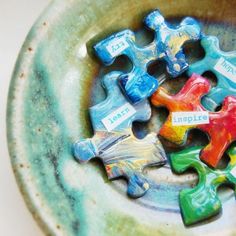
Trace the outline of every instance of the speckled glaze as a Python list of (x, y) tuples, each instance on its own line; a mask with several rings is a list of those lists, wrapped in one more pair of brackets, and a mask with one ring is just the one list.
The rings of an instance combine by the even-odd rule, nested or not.
[[(203, 29), (205, 33), (218, 36), (222, 45), (222, 50), (231, 51), (236, 48), (235, 37), (236, 33), (235, 26), (236, 22), (234, 1), (208, 1), (180, 0), (167, 2), (157, 0), (139, 1), (127, 0), (123, 1), (107, 0), (54, 0), (36, 23), (26, 39), (17, 62), (10, 87), (7, 119), (9, 148), (13, 168), (20, 188), (30, 210), (39, 224), (47, 235), (143, 235), (212, 235), (220, 234), (231, 235), (236, 233), (235, 225), (236, 221), (235, 216), (236, 206), (233, 191), (221, 191), (222, 201), (224, 205), (224, 213), (221, 218), (213, 221), (208, 221), (190, 228), (183, 225), (178, 204), (178, 198), (179, 190), (191, 186), (196, 183), (196, 175), (192, 174), (177, 176), (172, 174), (168, 165), (159, 169), (148, 169), (147, 175), (151, 180), (150, 189), (143, 198), (135, 200), (129, 199), (126, 194), (126, 183), (118, 179), (113, 183), (108, 182), (104, 171), (97, 161), (90, 162), (86, 165), (80, 165), (75, 161), (71, 152), (71, 144), (79, 138), (87, 138), (92, 136), (92, 132), (87, 108), (104, 100), (105, 95), (100, 85), (100, 78), (109, 71), (122, 68), (123, 59), (109, 68), (103, 68), (94, 55), (92, 48), (99, 41), (115, 32), (128, 28), (138, 32), (137, 36), (139, 40), (142, 18), (157, 7), (170, 22), (179, 21), (186, 16), (191, 16), (200, 20), (203, 24)], [(134, 124), (134, 134), (141, 138), (147, 133), (158, 131), (166, 116), (163, 110), (153, 110), (153, 115), (149, 123), (139, 124)], [(162, 84), (172, 92), (179, 90), (184, 83), (184, 77)], [(186, 54), (190, 63), (200, 57), (198, 51), (187, 47)], [(139, 44), (143, 45), (148, 42), (140, 40)], [(173, 151), (173, 147), (169, 146), (166, 151)], [(200, 145), (204, 138), (198, 137)]]

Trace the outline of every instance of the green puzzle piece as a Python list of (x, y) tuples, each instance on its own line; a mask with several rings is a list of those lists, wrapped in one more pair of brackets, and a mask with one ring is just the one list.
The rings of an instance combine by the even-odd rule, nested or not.
[(199, 176), (199, 180), (197, 186), (191, 189), (185, 189), (181, 191), (179, 196), (180, 204), (183, 220), (186, 225), (190, 225), (211, 217), (217, 214), (221, 211), (222, 206), (220, 198), (218, 197), (217, 190), (218, 187), (223, 184), (227, 184), (232, 185), (235, 191), (236, 183), (236, 146), (232, 146), (227, 152), (230, 158), (230, 161), (227, 167), (223, 170), (216, 170), (212, 169), (202, 162), (199, 158), (199, 154), (202, 148), (203, 147), (193, 147), (182, 151), (177, 153), (172, 153), (170, 156), (170, 160), (173, 170), (177, 173), (182, 173), (191, 168), (196, 170)]

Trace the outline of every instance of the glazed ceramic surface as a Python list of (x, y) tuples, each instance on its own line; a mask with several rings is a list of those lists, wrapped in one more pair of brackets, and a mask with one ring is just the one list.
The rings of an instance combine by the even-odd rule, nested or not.
[[(109, 182), (103, 168), (99, 161), (92, 161), (85, 165), (81, 165), (74, 160), (71, 150), (72, 144), (79, 139), (92, 137), (93, 133), (90, 122), (88, 108), (104, 100), (106, 96), (101, 84), (101, 78), (108, 72), (112, 70), (120, 70), (128, 63), (123, 57), (112, 66), (105, 69), (94, 56), (93, 46), (101, 40), (116, 32), (128, 28), (136, 32), (137, 45), (143, 46), (150, 43), (152, 38), (149, 33), (143, 30), (142, 19), (151, 11), (158, 8), (172, 24), (179, 23), (183, 17), (188, 16), (194, 17), (202, 23), (204, 33), (219, 36), (222, 50), (231, 51), (236, 48), (235, 34), (236, 28), (235, 1), (195, 1), (191, 0), (173, 1), (168, 2), (155, 0), (142, 1), (88, 0), (54, 0), (36, 23), (26, 39), (19, 57), (13, 76), (9, 94), (7, 123), (9, 148), (13, 167), (19, 186), (32, 213), (46, 234), (57, 235), (215, 235), (232, 235), (236, 233), (235, 225), (236, 221), (234, 215), (236, 208), (233, 190), (220, 189), (220, 197), (223, 204), (223, 212), (221, 216), (191, 227), (184, 226), (181, 217), (178, 202), (178, 195), (180, 190), (195, 186), (198, 177), (192, 173), (179, 176), (172, 174), (169, 165), (158, 169), (150, 168), (145, 171), (146, 177), (150, 179), (150, 189), (145, 196), (136, 200), (129, 198), (126, 193), (126, 182), (119, 180)], [(166, 117), (166, 111), (153, 109), (150, 123), (136, 123), (133, 129), (136, 138), (143, 138), (149, 132), (158, 132)], [(163, 86), (173, 93), (177, 93), (187, 79), (182, 77), (165, 82)], [(187, 45), (185, 49), (189, 64), (204, 56), (192, 49), (191, 45)], [(201, 134), (191, 134), (197, 139), (196, 144), (205, 144), (206, 138)], [(169, 153), (176, 149), (165, 142), (166, 151)], [(126, 73), (131, 69), (127, 66)]]

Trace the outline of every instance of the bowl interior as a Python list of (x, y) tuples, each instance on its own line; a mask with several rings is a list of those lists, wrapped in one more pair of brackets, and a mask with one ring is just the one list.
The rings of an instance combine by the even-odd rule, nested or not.
[[(186, 229), (182, 221), (178, 205), (178, 194), (181, 189), (191, 187), (197, 183), (197, 177), (193, 172), (180, 176), (173, 175), (169, 166), (158, 169), (151, 168), (145, 171), (152, 182), (152, 189), (142, 199), (132, 200), (126, 196), (126, 182), (122, 180), (108, 181), (102, 164), (96, 160), (84, 165), (77, 164), (71, 153), (71, 146), (76, 140), (93, 136), (89, 117), (88, 108), (104, 99), (105, 94), (101, 86), (101, 78), (110, 71), (115, 70), (129, 71), (132, 65), (127, 58), (122, 57), (116, 60), (112, 66), (105, 68), (94, 55), (93, 45), (110, 34), (126, 28), (136, 31), (137, 43), (144, 46), (152, 41), (153, 33), (144, 28), (142, 22), (145, 15), (158, 7), (169, 22), (177, 25), (184, 16), (193, 16), (202, 23), (204, 34), (219, 36), (221, 49), (229, 52), (236, 47), (235, 33), (236, 16), (234, 12), (235, 1), (199, 1), (187, 0), (166, 2), (157, 0), (139, 1), (128, 0), (124, 1), (106, 0), (69, 1), (64, 0), (52, 2), (33, 27), (24, 44), (15, 69), (9, 93), (8, 110), (8, 135), (9, 149), (15, 174), (22, 192), (30, 209), (45, 232), (60, 235), (150, 235), (159, 234), (192, 235), (201, 233), (234, 232), (233, 226), (235, 222), (233, 215), (235, 204), (233, 197), (233, 191), (228, 189), (221, 189), (220, 194), (224, 207), (224, 215)], [(141, 138), (150, 132), (158, 132), (168, 114), (166, 110), (154, 108), (151, 120), (146, 123), (135, 123), (133, 131), (136, 136)], [(204, 56), (204, 52), (199, 42), (185, 45), (185, 51), (190, 64)], [(176, 79), (165, 82), (164, 86), (174, 93), (178, 91), (187, 79), (186, 74)], [(192, 131), (189, 136), (188, 145), (205, 144), (209, 141), (204, 134), (198, 131)], [(165, 71), (165, 66), (161, 61), (150, 66), (149, 71), (153, 74), (158, 75)], [(162, 140), (168, 154), (178, 148)], [(213, 86), (217, 80), (208, 72), (205, 76), (211, 78)]]

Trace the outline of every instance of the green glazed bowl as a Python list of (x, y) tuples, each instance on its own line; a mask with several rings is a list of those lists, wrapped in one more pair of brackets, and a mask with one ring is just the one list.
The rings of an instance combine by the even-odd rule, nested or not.
[[(31, 30), (23, 46), (17, 62), (12, 79), (9, 92), (7, 120), (9, 148), (13, 169), (21, 191), (29, 208), (36, 220), (47, 235), (149, 235), (236, 235), (236, 220), (235, 216), (236, 206), (233, 191), (228, 189), (221, 190), (220, 194), (223, 204), (223, 214), (210, 220), (191, 227), (184, 227), (178, 205), (178, 194), (180, 189), (196, 184), (197, 179), (196, 175), (192, 173), (179, 176), (173, 175), (168, 165), (159, 169), (150, 169), (145, 172), (159, 187), (141, 199), (133, 200), (126, 196), (126, 184), (123, 180), (108, 181), (103, 167), (99, 161), (93, 161), (85, 165), (81, 165), (75, 161), (71, 153), (71, 144), (79, 138), (91, 137), (93, 133), (90, 124), (88, 113), (88, 107), (103, 100), (105, 96), (100, 84), (101, 75), (109, 71), (122, 68), (126, 61), (122, 58), (112, 67), (104, 69), (94, 55), (92, 47), (95, 43), (114, 32), (127, 28), (137, 31), (140, 36), (140, 43), (147, 43), (142, 36), (148, 33), (142, 31), (142, 19), (150, 11), (158, 8), (167, 19), (174, 22), (185, 16), (193, 16), (201, 22), (205, 33), (218, 36), (221, 42), (221, 48), (227, 51), (236, 48), (236, 15), (235, 10), (236, 2), (228, 0), (217, 1), (213, 0), (204, 1), (188, 0), (165, 1), (157, 0), (95, 0), (54, 0), (48, 7)], [(165, 118), (165, 110), (155, 110), (149, 124), (135, 125), (137, 130), (157, 132)], [(186, 79), (180, 78), (164, 84), (172, 91), (177, 91)], [(194, 61), (199, 55), (191, 51), (191, 47), (186, 47), (192, 56), (188, 59)], [(200, 143), (205, 142), (205, 138), (198, 133)], [(167, 151), (172, 149), (168, 146)]]

